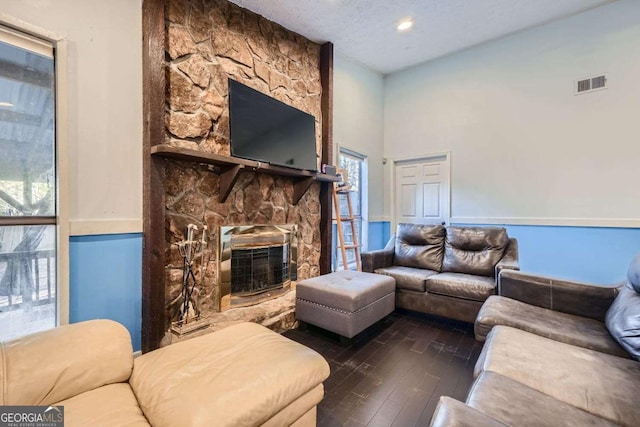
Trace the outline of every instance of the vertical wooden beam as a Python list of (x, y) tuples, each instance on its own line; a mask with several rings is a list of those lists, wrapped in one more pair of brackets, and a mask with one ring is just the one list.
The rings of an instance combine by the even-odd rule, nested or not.
[[(321, 162), (324, 164), (333, 164), (333, 158), (333, 55), (333, 45), (330, 41), (321, 46), (320, 59), (320, 74), (322, 90), (321, 102), (322, 124), (322, 143)], [(326, 183), (321, 183), (320, 200), (321, 209), (320, 232), (320, 242), (321, 246), (320, 257), (320, 274), (328, 274), (331, 270), (332, 226), (332, 191), (333, 183)]]
[(165, 239), (164, 224), (165, 220), (164, 205), (164, 160), (151, 157), (150, 150), (152, 146), (162, 143), (164, 138), (165, 75), (164, 70), (165, 44), (165, 0), (143, 0), (142, 8), (143, 44), (143, 230), (142, 313), (142, 351), (147, 352), (158, 348), (166, 330), (164, 310), (164, 261)]

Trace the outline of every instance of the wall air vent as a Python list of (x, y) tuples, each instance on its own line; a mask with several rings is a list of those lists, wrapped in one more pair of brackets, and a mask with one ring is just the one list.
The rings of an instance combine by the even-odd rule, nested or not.
[(593, 90), (603, 88), (606, 86), (606, 79), (604, 75), (602, 76), (595, 77), (591, 79), (591, 85)]
[(575, 81), (575, 87), (574, 85), (575, 94), (581, 94), (606, 89), (608, 88), (608, 80), (605, 74), (578, 80)]
[(586, 80), (581, 80), (577, 82), (577, 92), (579, 93), (583, 92), (588, 91), (591, 89), (591, 79), (584, 79)]

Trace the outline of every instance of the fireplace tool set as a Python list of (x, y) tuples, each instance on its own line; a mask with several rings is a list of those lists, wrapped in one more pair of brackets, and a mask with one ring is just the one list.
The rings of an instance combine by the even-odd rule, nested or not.
[[(177, 243), (179, 252), (183, 259), (183, 276), (181, 293), (179, 297), (180, 304), (178, 320), (172, 323), (172, 331), (179, 334), (183, 334), (209, 325), (209, 320), (200, 318), (200, 311), (198, 307), (199, 285), (203, 284), (208, 264), (211, 259), (211, 252), (208, 248), (207, 231), (207, 226), (204, 226), (199, 240), (197, 237), (198, 227), (194, 224), (187, 225), (187, 234), (186, 239)], [(195, 267), (200, 264), (200, 269), (196, 276)]]

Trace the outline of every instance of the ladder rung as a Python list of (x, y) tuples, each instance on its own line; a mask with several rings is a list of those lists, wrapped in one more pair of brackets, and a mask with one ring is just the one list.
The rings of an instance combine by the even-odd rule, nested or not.
[(361, 247), (363, 245), (356, 244), (358, 245), (354, 244), (350, 245), (345, 244), (344, 247), (346, 249), (357, 249)]
[(355, 221), (355, 218), (353, 217), (340, 217), (340, 220), (344, 222), (348, 222)]

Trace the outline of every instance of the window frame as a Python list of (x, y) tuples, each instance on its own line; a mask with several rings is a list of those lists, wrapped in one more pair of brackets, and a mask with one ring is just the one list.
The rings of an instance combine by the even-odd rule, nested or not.
[[(361, 252), (368, 250), (368, 160), (368, 156), (360, 152), (341, 146), (336, 151), (335, 163), (340, 168), (340, 157), (345, 156), (353, 158), (361, 162), (360, 172), (359, 193), (360, 198), (359, 202), (360, 208), (360, 214), (353, 217), (360, 220), (360, 239), (359, 243)], [(341, 262), (338, 252), (338, 240), (335, 231), (336, 222), (335, 215), (337, 215), (334, 207), (332, 215), (333, 232), (332, 241), (332, 270), (337, 270)]]
[(8, 29), (31, 36), (49, 43), (53, 46), (54, 69), (55, 113), (55, 154), (56, 176), (56, 213), (54, 217), (20, 217), (13, 219), (6, 217), (2, 218), (0, 225), (35, 225), (46, 224), (53, 225), (51, 220), (55, 218), (56, 234), (56, 282), (57, 286), (56, 311), (56, 326), (64, 325), (69, 323), (69, 190), (68, 145), (69, 139), (68, 124), (68, 82), (67, 78), (68, 70), (68, 42), (63, 36), (8, 15), (0, 13), (0, 25)]

